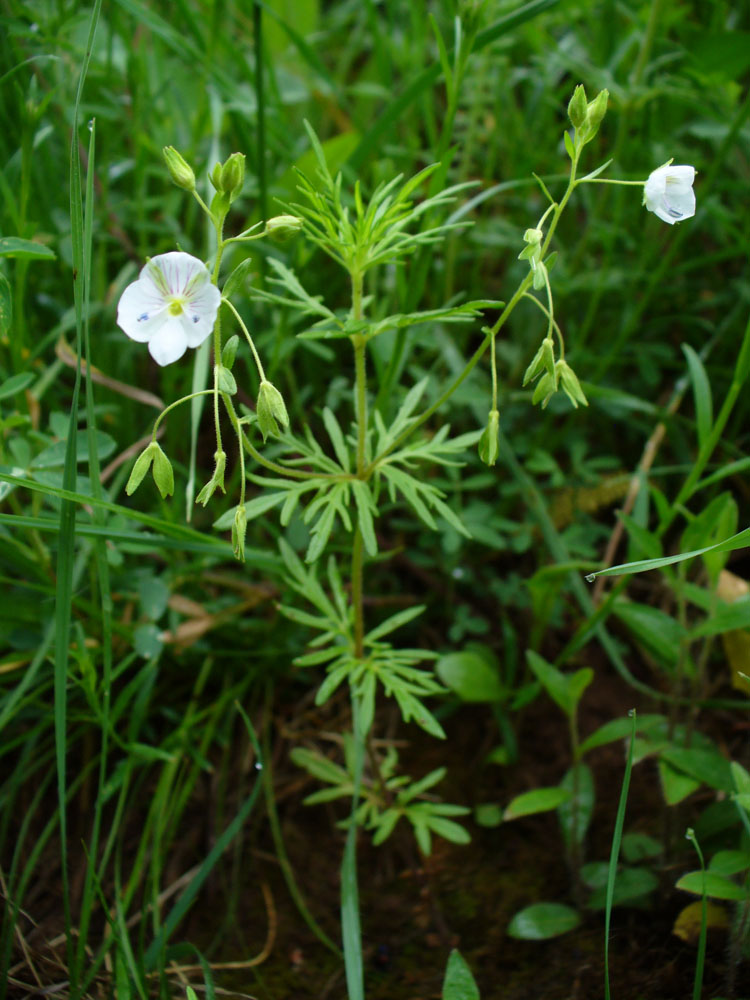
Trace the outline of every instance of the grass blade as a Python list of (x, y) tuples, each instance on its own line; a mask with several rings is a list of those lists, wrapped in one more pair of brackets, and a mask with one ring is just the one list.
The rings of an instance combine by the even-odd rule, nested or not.
[(611, 914), (617, 866), (622, 836), (626, 806), (633, 761), (633, 753), (636, 731), (636, 712), (634, 708), (630, 713), (632, 721), (632, 727), (623, 782), (616, 820), (609, 865), (607, 885), (605, 913), (605, 953), (604, 957), (605, 975), (605, 1000), (610, 1000), (609, 971), (609, 943)]

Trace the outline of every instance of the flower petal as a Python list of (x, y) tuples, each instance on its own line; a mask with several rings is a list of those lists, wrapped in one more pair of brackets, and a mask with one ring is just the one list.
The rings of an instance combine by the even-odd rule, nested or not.
[(164, 300), (158, 293), (152, 282), (139, 279), (126, 287), (118, 303), (117, 322), (123, 331), (132, 339), (139, 342), (147, 342), (162, 325), (164, 311), (166, 307)]
[(188, 346), (192, 348), (199, 346), (210, 334), (214, 327), (221, 300), (221, 293), (216, 286), (208, 282), (189, 295), (184, 316), (185, 322), (184, 326), (186, 333)]
[(671, 225), (695, 214), (696, 199), (692, 186), (695, 178), (695, 168), (689, 165), (678, 165), (666, 164), (651, 173), (644, 186), (644, 203), (648, 210), (654, 213), (663, 221)]
[(149, 342), (148, 348), (152, 357), (161, 367), (180, 359), (187, 349), (188, 344), (180, 317), (170, 317), (162, 325), (158, 331)]

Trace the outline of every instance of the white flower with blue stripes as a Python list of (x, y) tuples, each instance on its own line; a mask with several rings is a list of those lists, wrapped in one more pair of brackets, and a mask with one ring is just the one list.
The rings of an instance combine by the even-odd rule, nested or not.
[(151, 258), (141, 271), (138, 279), (125, 288), (118, 305), (117, 323), (131, 339), (148, 344), (149, 351), (154, 360), (162, 366), (172, 363), (183, 356), (188, 347), (196, 348), (210, 335), (214, 327), (221, 299), (221, 292), (211, 281), (207, 268), (200, 260), (186, 253), (174, 251)]
[(671, 225), (695, 215), (696, 201), (693, 186), (696, 171), (692, 165), (672, 165), (671, 161), (652, 172), (645, 183), (643, 202), (647, 209), (655, 214), (663, 221)]

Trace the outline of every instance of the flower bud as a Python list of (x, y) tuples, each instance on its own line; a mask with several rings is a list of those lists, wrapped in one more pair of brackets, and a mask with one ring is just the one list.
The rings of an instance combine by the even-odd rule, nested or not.
[(234, 201), (241, 191), (244, 183), (245, 165), (245, 155), (237, 152), (230, 155), (221, 168), (220, 181), (218, 189), (229, 195), (230, 201)]
[(195, 190), (195, 176), (191, 167), (177, 150), (171, 146), (167, 146), (163, 148), (163, 155), (170, 174), (173, 181), (178, 187), (191, 192)]
[(155, 451), (160, 448), (155, 441), (152, 441), (144, 451), (139, 456), (134, 465), (125, 489), (128, 496), (132, 495), (144, 479), (149, 470), (154, 459)]
[(271, 218), (267, 221), (264, 234), (268, 236), (275, 242), (282, 243), (294, 237), (303, 228), (303, 224), (302, 220), (292, 215), (285, 214)]
[(241, 562), (245, 562), (245, 540), (247, 528), (247, 513), (244, 505), (240, 505), (236, 509), (231, 531), (232, 546), (235, 557)]
[(579, 403), (588, 407), (588, 402), (584, 394), (577, 377), (572, 369), (564, 360), (557, 361), (556, 368), (562, 389), (568, 397), (573, 406), (577, 408)]
[(549, 401), (556, 390), (555, 379), (546, 371), (538, 383), (532, 397), (532, 404), (542, 403), (542, 407), (545, 409)]
[(585, 141), (590, 141), (597, 133), (600, 125), (606, 113), (609, 95), (609, 91), (605, 89), (600, 91), (596, 98), (588, 104), (586, 119), (586, 134)]
[(499, 414), (498, 410), (492, 409), (489, 414), (487, 426), (483, 432), (478, 445), (478, 453), (481, 461), (489, 466), (495, 466), (499, 451)]
[(174, 494), (174, 476), (172, 467), (168, 458), (159, 445), (153, 441), (154, 450), (152, 474), (155, 482), (163, 499)]
[(222, 450), (217, 450), (214, 455), (215, 469), (211, 479), (201, 490), (196, 498), (196, 503), (200, 503), (205, 507), (211, 497), (217, 488), (226, 493), (224, 482), (224, 475), (226, 464), (226, 453)]
[(209, 173), (209, 179), (212, 185), (217, 192), (221, 190), (221, 177), (222, 167), (221, 163), (217, 162)]
[(256, 406), (256, 413), (259, 427), (265, 441), (269, 433), (275, 436), (279, 434), (277, 422), (286, 428), (289, 424), (289, 419), (282, 395), (269, 381), (263, 380), (260, 385)]
[(586, 95), (583, 85), (578, 85), (575, 89), (573, 96), (570, 101), (568, 107), (568, 116), (574, 128), (581, 129), (586, 122), (588, 107)]

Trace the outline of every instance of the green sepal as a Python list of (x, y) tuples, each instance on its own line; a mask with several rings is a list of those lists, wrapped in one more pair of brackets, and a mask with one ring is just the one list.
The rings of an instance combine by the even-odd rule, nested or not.
[(219, 390), (230, 395), (234, 395), (237, 391), (237, 386), (236, 381), (231, 371), (223, 365), (216, 365), (216, 377)]
[(545, 408), (555, 391), (556, 387), (554, 378), (546, 371), (537, 384), (532, 399), (532, 404), (542, 403), (542, 407)]
[(247, 528), (247, 517), (245, 506), (241, 504), (236, 509), (231, 531), (231, 537), (233, 552), (238, 561), (245, 562), (245, 540)]
[(542, 290), (546, 285), (546, 265), (540, 260), (532, 262), (533, 278), (532, 285), (535, 290)]
[(583, 392), (578, 379), (573, 370), (565, 361), (559, 360), (556, 366), (559, 376), (560, 383), (562, 388), (576, 409), (579, 403), (588, 407), (588, 402)]
[(144, 451), (140, 454), (133, 467), (125, 489), (128, 496), (132, 495), (141, 483), (148, 472), (155, 455), (155, 451), (160, 448), (155, 441), (152, 441)]
[(554, 382), (555, 389), (557, 389), (558, 381), (558, 372), (557, 374), (554, 352), (554, 343), (551, 337), (547, 336), (543, 342), (541, 349), (543, 353), (544, 365), (547, 372)]
[(289, 419), (282, 395), (274, 385), (266, 380), (263, 380), (260, 385), (256, 408), (256, 413), (259, 427), (263, 436), (264, 443), (269, 433), (275, 436), (280, 433), (277, 422), (286, 428), (289, 424)]
[(154, 447), (152, 472), (154, 480), (163, 499), (174, 494), (174, 476), (172, 466), (168, 458), (156, 441), (152, 443)]
[(222, 350), (221, 361), (223, 367), (230, 372), (233, 366), (240, 341), (239, 336), (235, 334), (228, 339)]
[(545, 341), (538, 349), (534, 357), (527, 368), (523, 378), (522, 385), (525, 386), (528, 382), (533, 380), (541, 374), (545, 367)]
[(488, 466), (495, 466), (499, 452), (499, 410), (493, 409), (489, 414), (487, 426), (483, 432), (478, 444), (478, 453), (481, 461)]
[(597, 95), (595, 99), (588, 104), (585, 131), (585, 136), (584, 141), (589, 142), (594, 138), (606, 113), (608, 103), (609, 93), (605, 88)]
[(222, 450), (217, 450), (214, 455), (215, 467), (211, 480), (203, 487), (196, 498), (196, 503), (200, 503), (205, 507), (213, 494), (218, 487), (225, 494), (224, 475), (226, 464), (226, 453)]

